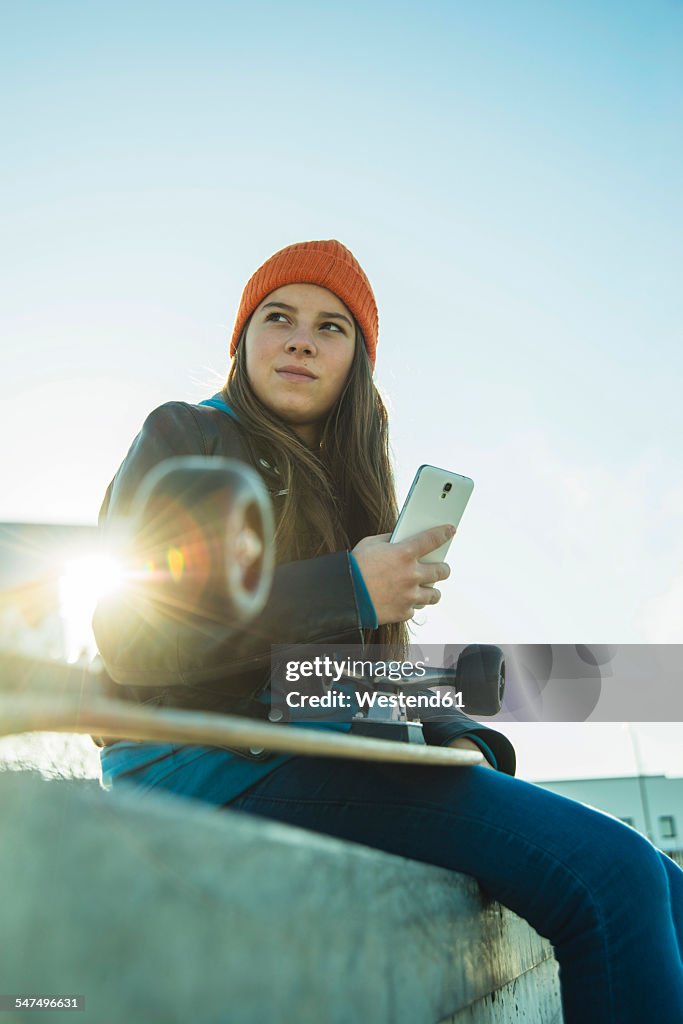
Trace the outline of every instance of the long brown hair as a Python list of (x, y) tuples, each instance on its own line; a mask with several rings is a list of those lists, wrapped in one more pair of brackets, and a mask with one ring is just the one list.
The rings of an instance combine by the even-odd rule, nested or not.
[[(352, 548), (364, 537), (392, 531), (398, 514), (388, 436), (388, 414), (374, 382), (362, 333), (355, 323), (355, 351), (346, 385), (323, 425), (319, 450), (310, 450), (288, 425), (267, 409), (254, 393), (248, 378), (244, 340), (250, 321), (246, 321), (222, 395), (238, 415), (255, 458), (271, 473), (276, 523), (276, 559), (278, 564)], [(388, 657), (403, 657), (409, 641), (407, 626), (403, 622), (381, 625), (371, 638), (373, 643), (389, 645)]]

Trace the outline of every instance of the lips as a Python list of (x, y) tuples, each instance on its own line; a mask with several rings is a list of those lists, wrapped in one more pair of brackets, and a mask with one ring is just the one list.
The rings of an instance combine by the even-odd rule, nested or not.
[(277, 374), (284, 379), (294, 381), (307, 381), (317, 379), (316, 375), (302, 366), (292, 365), (287, 365), (276, 370)]

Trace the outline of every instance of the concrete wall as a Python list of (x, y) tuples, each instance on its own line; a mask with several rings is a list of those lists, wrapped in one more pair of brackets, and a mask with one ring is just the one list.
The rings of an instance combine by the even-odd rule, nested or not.
[[(372, 1024), (497, 1024), (504, 1021), (556, 1024), (561, 1021), (556, 966), (550, 947), (521, 919), (483, 896), (473, 879), (235, 812), (223, 812), (169, 794), (105, 793), (87, 784), (42, 781), (29, 774), (0, 773), (0, 993), (84, 994), (87, 1010), (58, 1019), (107, 1024), (296, 1022)], [(4, 1021), (36, 1020), (35, 1014), (7, 1014)]]

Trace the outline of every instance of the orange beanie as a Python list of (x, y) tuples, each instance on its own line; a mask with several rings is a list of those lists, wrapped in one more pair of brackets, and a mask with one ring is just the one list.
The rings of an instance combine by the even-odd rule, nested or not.
[(298, 242), (276, 252), (252, 275), (243, 291), (232, 336), (230, 355), (234, 356), (241, 333), (248, 318), (268, 294), (284, 285), (298, 283), (310, 283), (326, 288), (335, 294), (353, 314), (363, 334), (371, 366), (374, 370), (378, 332), (378, 310), (370, 282), (352, 253), (337, 240)]

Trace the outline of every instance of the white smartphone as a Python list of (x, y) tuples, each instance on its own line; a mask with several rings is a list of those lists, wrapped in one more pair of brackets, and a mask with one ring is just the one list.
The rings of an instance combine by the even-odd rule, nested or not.
[[(428, 465), (421, 465), (418, 469), (390, 539), (391, 543), (405, 540), (424, 530), (443, 524), (458, 526), (474, 487), (473, 479)], [(422, 562), (443, 562), (453, 539), (421, 558)]]

